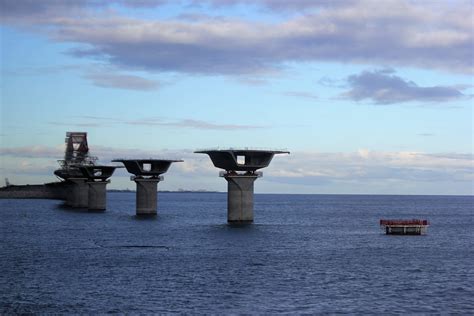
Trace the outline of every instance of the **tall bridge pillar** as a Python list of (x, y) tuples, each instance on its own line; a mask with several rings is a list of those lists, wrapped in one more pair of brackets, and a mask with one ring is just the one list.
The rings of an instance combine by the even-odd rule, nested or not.
[(87, 183), (89, 187), (88, 189), (89, 197), (88, 205), (88, 209), (92, 211), (101, 211), (106, 210), (106, 185), (111, 181), (98, 181), (100, 182), (92, 181), (88, 181)]
[(66, 205), (75, 208), (88, 208), (88, 191), (87, 178), (68, 178), (69, 188), (66, 200)]
[(136, 215), (157, 215), (157, 203), (158, 197), (157, 192), (158, 182), (162, 181), (164, 178), (162, 176), (155, 178), (145, 178), (133, 177), (133, 181), (135, 181), (136, 185)]
[(262, 176), (262, 172), (255, 171), (268, 166), (275, 154), (290, 153), (286, 151), (249, 150), (247, 149), (238, 150), (230, 149), (228, 150), (208, 150), (198, 151), (194, 152), (208, 154), (215, 167), (227, 170), (224, 172), (220, 172), (220, 176), (226, 179), (228, 183), (227, 208), (227, 220), (229, 224), (245, 224), (252, 223), (254, 219), (254, 183), (256, 179)]
[(88, 202), (87, 206), (90, 211), (102, 211), (106, 210), (106, 185), (111, 182), (106, 179), (110, 178), (117, 167), (113, 166), (90, 165), (88, 166), (80, 166), (79, 169), (82, 173), (87, 179), (88, 191)]
[(235, 174), (229, 173), (223, 173), (221, 176), (227, 180), (228, 184), (228, 194), (227, 203), (228, 207), (227, 218), (228, 223), (233, 224), (239, 224), (252, 223), (254, 219), (253, 211), (254, 205), (254, 182), (257, 178), (262, 176), (262, 173)]
[(136, 216), (153, 216), (157, 215), (157, 204), (158, 196), (157, 187), (159, 182), (165, 179), (160, 175), (166, 173), (173, 162), (182, 162), (182, 160), (145, 159), (139, 159), (135, 160), (129, 159), (115, 159), (114, 162), (122, 162), (129, 173), (134, 174), (131, 178), (136, 184)]

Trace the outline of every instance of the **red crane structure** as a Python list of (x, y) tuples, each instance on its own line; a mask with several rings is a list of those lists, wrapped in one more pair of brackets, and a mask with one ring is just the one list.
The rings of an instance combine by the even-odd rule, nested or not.
[(82, 173), (79, 168), (83, 166), (94, 166), (97, 160), (97, 157), (91, 156), (89, 154), (89, 149), (87, 139), (87, 132), (67, 132), (65, 140), (65, 154), (63, 160), (58, 160), (60, 165), (60, 169), (55, 170), (54, 173), (57, 176), (63, 179), (67, 179), (73, 177), (81, 177)]

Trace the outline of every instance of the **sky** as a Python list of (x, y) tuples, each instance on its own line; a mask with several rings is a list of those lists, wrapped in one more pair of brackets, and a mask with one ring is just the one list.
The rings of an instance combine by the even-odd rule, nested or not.
[[(447, 194), (472, 195), (474, 191), (473, 129), (474, 61), (474, 1), (347, 0), (343, 1), (315, 0), (116, 0), (0, 0), (0, 111), (0, 174), (12, 184), (29, 184), (55, 181), (53, 174), (64, 154), (64, 138), (67, 131), (87, 131), (91, 154), (98, 157), (101, 164), (110, 164), (113, 158), (160, 158), (185, 160), (172, 166), (159, 186), (161, 190), (226, 190), (226, 184), (207, 156), (192, 153), (197, 149), (216, 148), (264, 148), (290, 151), (290, 155), (277, 155), (255, 185), (256, 193), (330, 194)], [(134, 189), (135, 185), (123, 169), (112, 177), (109, 189)]]

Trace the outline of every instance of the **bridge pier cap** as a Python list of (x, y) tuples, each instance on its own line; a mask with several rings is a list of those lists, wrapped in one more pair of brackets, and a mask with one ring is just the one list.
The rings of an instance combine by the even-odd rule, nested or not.
[(121, 168), (117, 166), (91, 165), (84, 165), (78, 167), (80, 171), (87, 180), (89, 194), (88, 207), (89, 211), (106, 211), (106, 198), (107, 194), (106, 190), (106, 186), (110, 181), (107, 179), (110, 178), (114, 172), (116, 168)]
[(107, 181), (113, 174), (116, 168), (121, 168), (123, 167), (116, 166), (94, 165), (87, 165), (85, 166), (80, 166), (78, 167), (83, 176), (87, 178), (90, 182), (94, 181), (95, 182)]
[(256, 170), (267, 167), (269, 165), (275, 154), (288, 154), (291, 152), (284, 150), (270, 150), (248, 149), (211, 149), (207, 150), (198, 150), (194, 152), (197, 153), (208, 154), (215, 167), (226, 170), (228, 172), (242, 172), (255, 173)]
[(289, 151), (258, 150), (238, 149), (228, 149), (226, 150), (203, 150), (195, 151), (195, 153), (201, 153), (209, 155), (215, 167), (226, 170), (224, 172), (220, 172), (220, 176), (225, 178), (228, 183), (227, 198), (227, 220), (229, 225), (244, 225), (253, 223), (254, 219), (253, 211), (254, 201), (254, 181), (258, 178), (262, 176), (262, 173), (255, 171), (268, 166), (275, 154), (289, 154)]
[(128, 172), (134, 175), (130, 179), (136, 183), (136, 216), (142, 216), (157, 215), (157, 183), (164, 180), (162, 174), (167, 172), (172, 163), (177, 162), (183, 162), (183, 160), (150, 159), (114, 159), (113, 162), (119, 162), (123, 163)]
[(167, 172), (172, 163), (177, 162), (183, 162), (183, 160), (154, 159), (115, 159), (111, 162), (119, 162), (123, 163), (127, 171), (132, 174), (137, 178), (154, 178), (159, 179), (161, 175)]

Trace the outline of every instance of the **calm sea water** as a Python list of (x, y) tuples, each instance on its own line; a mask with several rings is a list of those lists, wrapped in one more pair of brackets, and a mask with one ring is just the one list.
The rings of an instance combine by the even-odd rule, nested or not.
[[(106, 213), (90, 213), (61, 208), (58, 200), (1, 200), (0, 313), (214, 313), (291, 313), (451, 313), (474, 314), (474, 232), (474, 197), (445, 196), (280, 195), (255, 195), (255, 224), (241, 228), (229, 227), (226, 223), (226, 195), (217, 193), (159, 193), (159, 216), (154, 219), (135, 218), (135, 197), (133, 193), (109, 193)], [(380, 218), (425, 218), (431, 221), (427, 236), (385, 236), (377, 225)]]

